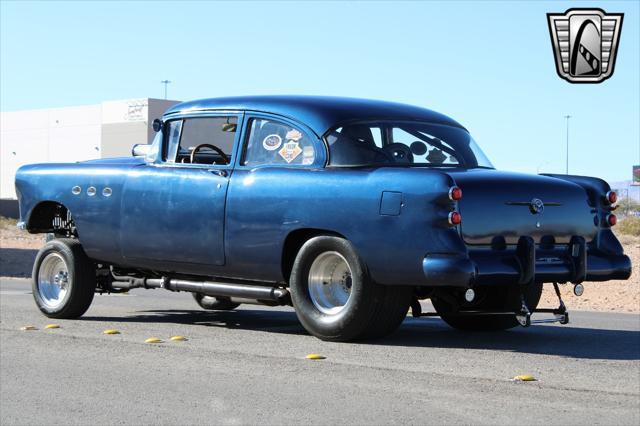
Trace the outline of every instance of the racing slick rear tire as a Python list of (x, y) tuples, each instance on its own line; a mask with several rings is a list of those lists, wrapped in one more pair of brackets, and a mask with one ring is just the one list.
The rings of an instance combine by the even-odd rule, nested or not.
[[(515, 315), (489, 315), (477, 314), (469, 315), (459, 314), (455, 312), (474, 311), (513, 312), (519, 311), (521, 306), (519, 286), (488, 286), (480, 288), (482, 293), (477, 296), (476, 301), (470, 303), (466, 302), (459, 303), (458, 306), (452, 306), (451, 300), (464, 300), (461, 295), (464, 290), (452, 290), (447, 293), (447, 297), (432, 297), (431, 301), (436, 311), (445, 322), (450, 326), (457, 329), (467, 331), (498, 331), (513, 328), (519, 325)], [(542, 292), (542, 283), (535, 283), (527, 286), (524, 295), (528, 309), (532, 312), (537, 308)]]
[(332, 341), (348, 341), (383, 337), (395, 331), (400, 325), (406, 316), (413, 292), (412, 287), (398, 286), (385, 286), (374, 283), (370, 278), (365, 264), (349, 241), (342, 238), (331, 236), (318, 236), (307, 241), (299, 251), (293, 264), (290, 281), (290, 288), (292, 300), (298, 319), (309, 333), (323, 340)]
[(207, 310), (224, 310), (224, 311), (236, 309), (241, 304), (231, 302), (229, 298), (208, 296), (198, 293), (192, 293), (194, 298), (200, 307)]
[(94, 264), (86, 255), (78, 240), (67, 238), (58, 238), (47, 242), (39, 251), (35, 260), (32, 275), (32, 291), (36, 304), (43, 314), (50, 318), (67, 319), (80, 317), (85, 313), (91, 304), (95, 293), (96, 283), (96, 273)]

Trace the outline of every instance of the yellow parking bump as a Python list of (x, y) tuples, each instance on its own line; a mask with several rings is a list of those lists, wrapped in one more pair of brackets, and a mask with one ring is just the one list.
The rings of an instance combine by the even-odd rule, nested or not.
[(312, 354), (308, 354), (306, 357), (306, 359), (313, 360), (319, 360), (326, 359), (326, 357), (322, 355), (313, 353)]
[(108, 329), (103, 331), (103, 334), (112, 335), (119, 334), (121, 333), (117, 330), (113, 329)]
[(186, 341), (188, 340), (185, 336), (175, 335), (177, 336), (173, 336), (169, 339), (172, 341)]
[(20, 328), (20, 330), (25, 331), (37, 330), (37, 328), (35, 326), (29, 325), (28, 326), (24, 326)]
[(156, 337), (151, 337), (147, 339), (146, 338), (145, 343), (149, 343), (153, 344), (158, 343), (162, 343), (164, 342), (160, 339)]
[(518, 375), (514, 377), (513, 377), (512, 381), (537, 381), (537, 380), (534, 376), (525, 374), (523, 375)]
[(49, 324), (45, 326), (45, 329), (56, 329), (60, 328), (60, 325), (56, 324)]

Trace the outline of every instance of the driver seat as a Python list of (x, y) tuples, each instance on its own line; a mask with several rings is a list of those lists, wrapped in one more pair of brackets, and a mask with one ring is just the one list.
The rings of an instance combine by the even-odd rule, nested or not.
[(371, 129), (369, 126), (362, 124), (356, 124), (344, 126), (341, 132), (342, 135), (354, 141), (362, 142), (367, 148), (378, 149), (375, 143)]
[(339, 158), (338, 163), (342, 164), (359, 165), (374, 163), (388, 163), (391, 159), (385, 152), (376, 146), (371, 129), (369, 126), (363, 124), (345, 125), (336, 135), (337, 138), (332, 147), (332, 156)]

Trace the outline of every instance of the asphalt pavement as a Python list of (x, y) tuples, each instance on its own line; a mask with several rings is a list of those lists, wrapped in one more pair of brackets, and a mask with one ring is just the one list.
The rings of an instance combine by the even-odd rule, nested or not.
[[(408, 317), (398, 332), (389, 338), (367, 343), (327, 343), (306, 334), (291, 308), (272, 308), (246, 305), (233, 312), (208, 312), (200, 309), (189, 294), (155, 290), (135, 290), (126, 295), (97, 295), (89, 311), (79, 320), (50, 320), (40, 313), (33, 302), (28, 279), (0, 279), (0, 424), (392, 424), (640, 424), (640, 315), (572, 311), (570, 325), (540, 325), (496, 333), (466, 333), (453, 330), (437, 318), (416, 319)], [(520, 374), (532, 374), (537, 382), (514, 382), (509, 379)], [(304, 359), (311, 352), (327, 357), (321, 361)], [(159, 337), (165, 343), (145, 344), (148, 337)], [(187, 341), (169, 341), (175, 334), (187, 337)], [(104, 329), (117, 329), (121, 334), (105, 335)], [(26, 325), (36, 326), (37, 330), (20, 331)], [(57, 329), (44, 329), (51, 323), (61, 326)]]

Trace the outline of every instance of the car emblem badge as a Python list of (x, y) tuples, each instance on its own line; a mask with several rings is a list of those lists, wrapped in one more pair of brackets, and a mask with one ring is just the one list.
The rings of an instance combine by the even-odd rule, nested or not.
[(530, 209), (533, 214), (542, 214), (544, 210), (544, 205), (543, 201), (537, 198), (535, 198), (531, 200), (530, 205)]
[(575, 8), (567, 10), (564, 14), (554, 13), (547, 13), (550, 34), (558, 75), (571, 83), (599, 83), (609, 78), (613, 74), (624, 13), (618, 13), (607, 14), (601, 9)]

